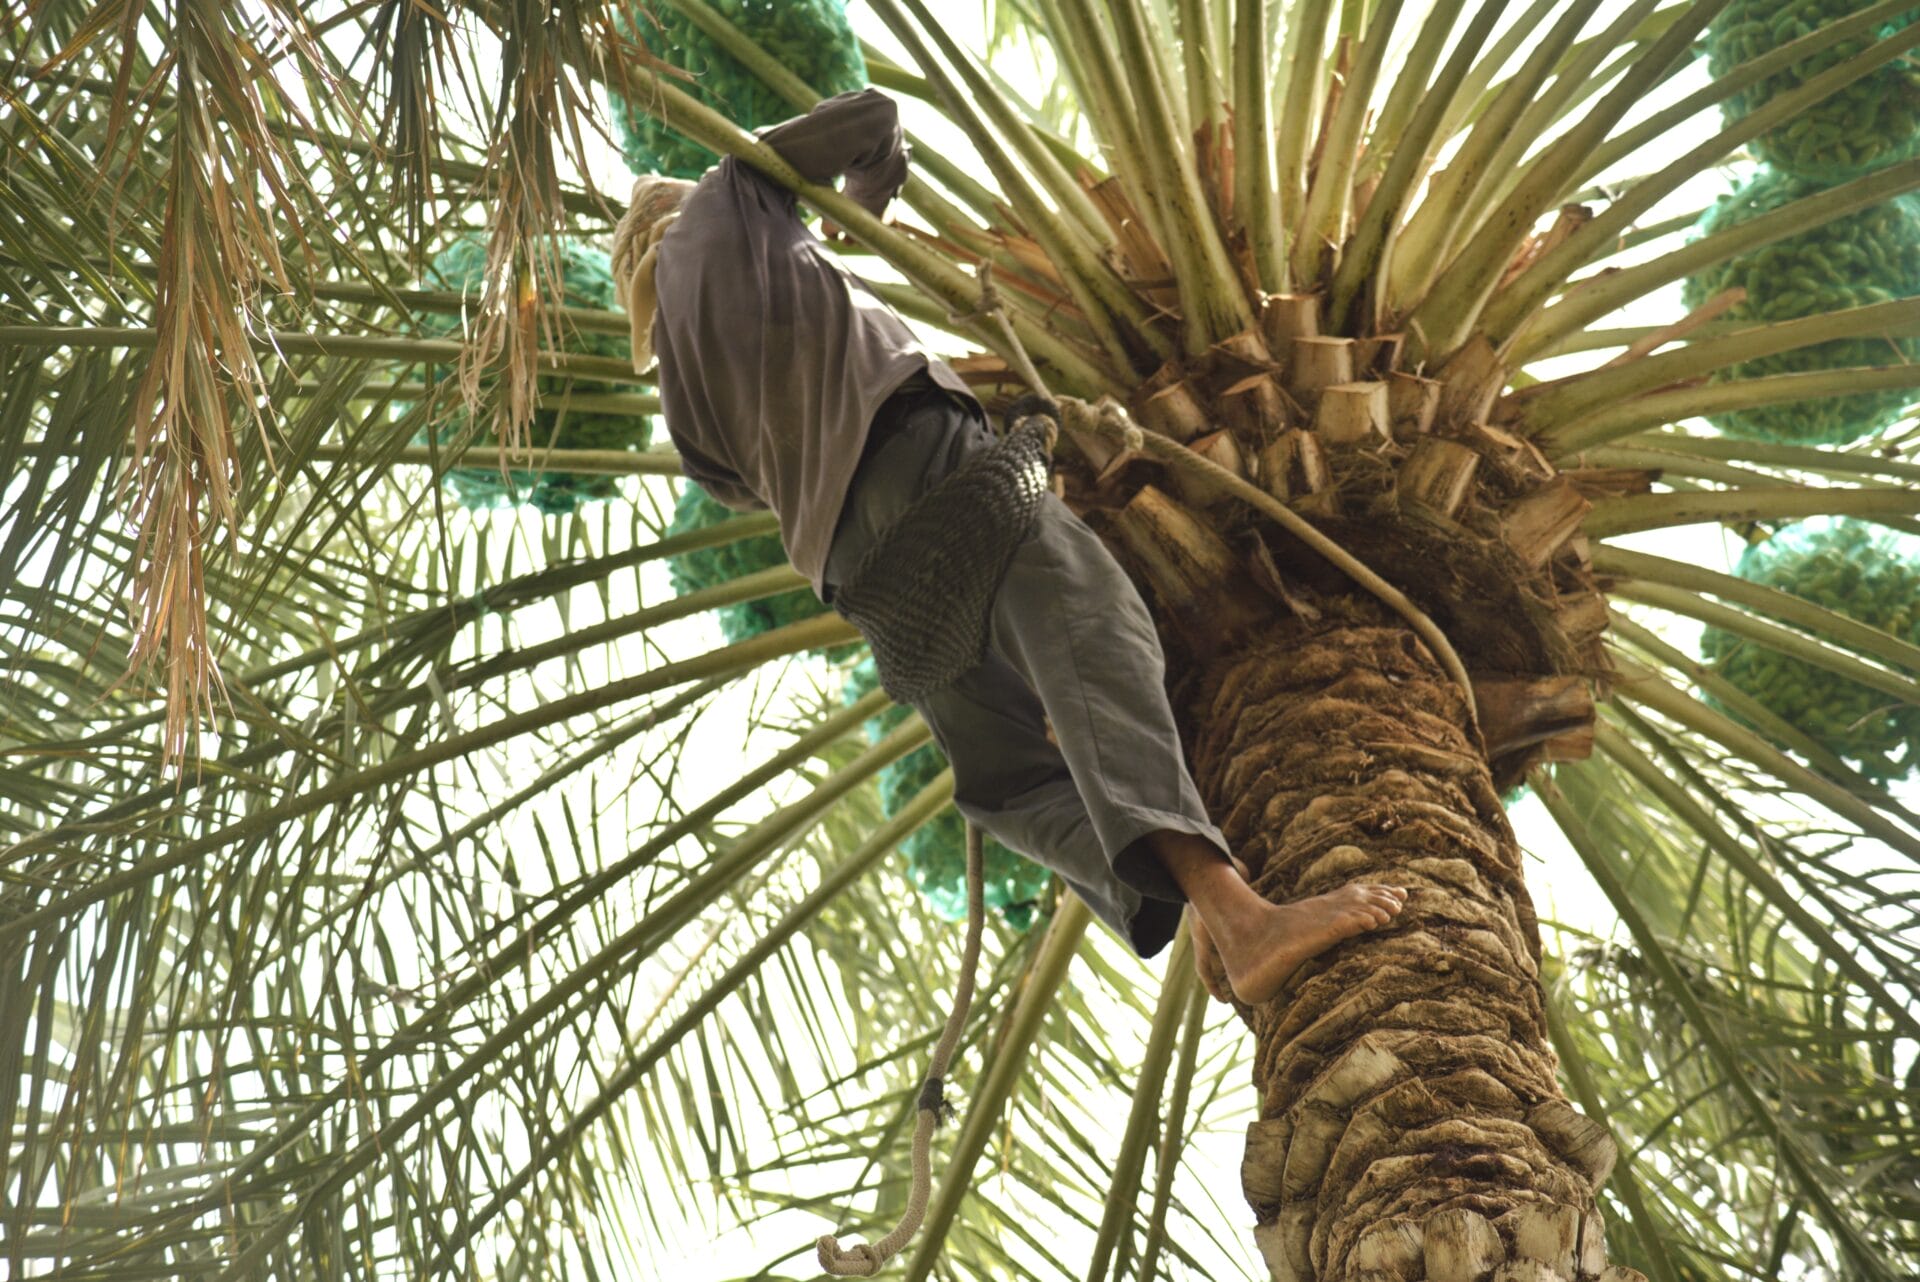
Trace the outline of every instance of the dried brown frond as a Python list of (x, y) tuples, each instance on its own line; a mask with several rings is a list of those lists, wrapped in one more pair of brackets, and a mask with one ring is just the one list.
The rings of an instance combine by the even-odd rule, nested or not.
[(502, 83), (492, 143), (485, 164), (489, 218), (488, 264), (482, 295), (460, 371), (461, 395), (476, 421), (488, 421), (500, 448), (499, 462), (504, 476), (510, 455), (527, 450), (542, 349), (561, 347), (551, 309), (541, 307), (543, 296), (557, 303), (564, 297), (560, 248), (552, 233), (565, 223), (561, 176), (563, 158), (584, 171), (584, 139), (580, 123), (594, 112), (590, 94), (571, 69), (591, 64), (590, 50), (620, 40), (600, 6), (516, 0), (486, 7), (487, 20), (501, 40)]
[[(298, 197), (306, 182), (270, 124), (289, 113), (274, 79), (277, 59), (294, 50), (310, 68), (323, 65), (298, 13), (268, 3), (243, 30), (222, 6), (186, 4), (172, 10), (163, 38), (167, 54), (142, 85), (141, 97), (155, 97), (163, 80), (172, 82), (164, 113), (172, 127), (170, 158), (162, 186), (163, 218), (156, 263), (153, 355), (135, 396), (121, 495), (134, 526), (136, 553), (129, 601), (133, 631), (128, 677), (157, 670), (166, 701), (163, 763), (176, 767), (197, 746), (200, 723), (212, 715), (216, 691), (225, 697), (215, 642), (208, 633), (204, 576), (212, 530), (237, 531), (242, 479), (234, 427), (244, 418), (267, 445), (266, 381), (255, 353), (260, 295), (266, 287), (291, 288), (280, 245), (304, 242)], [(119, 84), (130, 84), (141, 11), (107, 5), (88, 29), (113, 28), (122, 38)]]

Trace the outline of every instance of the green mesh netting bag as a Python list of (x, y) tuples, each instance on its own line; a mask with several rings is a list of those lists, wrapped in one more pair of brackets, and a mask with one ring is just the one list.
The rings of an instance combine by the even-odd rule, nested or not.
[[(1772, 322), (1920, 295), (1920, 199), (1902, 196), (1710, 266), (1683, 281), (1683, 300), (1692, 309), (1728, 287), (1744, 286), (1748, 296), (1726, 316), (1737, 321)], [(1913, 394), (1894, 389), (1736, 410), (1708, 417), (1715, 427), (1730, 436), (1802, 444), (1840, 444), (1874, 435), (1899, 418)], [(1920, 340), (1872, 337), (1831, 341), (1741, 363), (1715, 373), (1716, 380), (1744, 379), (1798, 372), (1896, 364), (1920, 357)], [(1701, 219), (1700, 235), (1733, 226), (1816, 192), (1819, 188), (1764, 167), (1749, 181), (1716, 202)]]
[[(965, 919), (967, 909), (965, 823), (954, 809), (944, 806), (934, 819), (909, 836), (899, 847), (906, 858), (910, 879), (940, 915), (954, 921)], [(1049, 871), (984, 835), (984, 903), (1017, 932), (1030, 928), (1053, 878)], [(927, 743), (880, 772), (879, 785), (884, 813), (890, 817), (896, 814), (949, 764), (937, 744)], [(878, 673), (870, 656), (851, 669), (844, 686), (844, 699), (850, 704), (878, 687)], [(876, 743), (908, 714), (909, 708), (896, 706), (866, 722), (867, 737)]]
[[(788, 557), (777, 534), (765, 534), (723, 545), (688, 552), (669, 558), (670, 579), (676, 595), (683, 595), (788, 563)], [(830, 609), (805, 587), (772, 596), (721, 607), (717, 612), (723, 635), (730, 644), (743, 641), (780, 627), (825, 613)], [(668, 534), (680, 534), (706, 528), (741, 515), (717, 501), (695, 482), (685, 481)], [(859, 648), (858, 641), (826, 650), (828, 658), (838, 660), (851, 657)]]
[[(844, 0), (708, 0), (713, 9), (823, 96), (859, 89), (868, 83), (865, 61), (845, 14)], [(780, 122), (797, 114), (797, 110), (668, 3), (645, 9), (631, 9), (618, 20), (622, 29), (634, 35), (653, 53), (694, 75), (693, 83), (679, 85), (747, 130)], [(634, 173), (699, 178), (719, 157), (613, 94), (611, 100), (626, 162)]]
[[(1909, 53), (1881, 66), (1797, 115), (1784, 125), (1759, 135), (1749, 146), (1761, 160), (1804, 179), (1831, 185), (1920, 153), (1920, 65)], [(1718, 78), (1742, 63), (1813, 32), (1834, 21), (1871, 7), (1874, 0), (1733, 0), (1711, 21), (1705, 40), (1711, 74)], [(1918, 8), (1768, 76), (1724, 100), (1722, 113), (1731, 124), (1920, 18)]]
[[(1906, 776), (1920, 757), (1920, 708), (1718, 628), (1707, 628), (1702, 636), (1702, 654), (1719, 674), (1780, 717), (1792, 723), (1872, 780), (1885, 782)], [(1744, 551), (1736, 569), (1739, 576), (1786, 592), (1920, 645), (1920, 541), (1862, 521), (1824, 519), (1799, 523)]]
[[(614, 497), (619, 493), (621, 477), (511, 468), (506, 475), (496, 466), (452, 469), (444, 477), (447, 488), (463, 506), (477, 509), (524, 503), (548, 514), (569, 514), (583, 502)], [(535, 450), (550, 448), (611, 450), (644, 448), (650, 440), (652, 417), (640, 414), (596, 413), (561, 407), (564, 395), (625, 392), (625, 385), (554, 375), (539, 377), (538, 388), (546, 403), (535, 412), (529, 440)], [(558, 241), (566, 306), (620, 311), (607, 254), (588, 245), (565, 239)], [(469, 234), (451, 243), (433, 259), (423, 279), (425, 289), (462, 292), (477, 299), (483, 288), (487, 249), (484, 238)], [(625, 335), (576, 331), (565, 336), (563, 351), (630, 360), (631, 344)], [(457, 335), (462, 324), (457, 313), (423, 313), (416, 330), (425, 337)], [(457, 405), (431, 429), (440, 444), (458, 439), (468, 431), (468, 413)], [(452, 367), (434, 366), (426, 371), (429, 384), (454, 376)]]

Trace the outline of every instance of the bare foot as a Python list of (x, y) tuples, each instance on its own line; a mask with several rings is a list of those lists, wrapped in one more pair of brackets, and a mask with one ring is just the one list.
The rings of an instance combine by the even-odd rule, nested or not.
[[(1258, 1006), (1275, 997), (1298, 966), (1341, 941), (1387, 924), (1405, 906), (1406, 890), (1386, 885), (1352, 883), (1316, 897), (1280, 905), (1269, 905), (1246, 921), (1237, 923), (1233, 938), (1208, 942), (1215, 948), (1234, 996), (1245, 1005)], [(1196, 930), (1195, 943), (1198, 949), (1201, 935)]]

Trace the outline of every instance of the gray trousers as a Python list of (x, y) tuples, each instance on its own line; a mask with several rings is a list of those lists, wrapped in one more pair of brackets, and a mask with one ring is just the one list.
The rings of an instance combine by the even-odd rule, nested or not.
[[(1188, 771), (1164, 686), (1164, 658), (1150, 617), (1131, 581), (1092, 531), (1050, 493), (995, 599), (987, 658), (953, 685), (915, 704), (953, 767), (956, 807), (975, 826), (1057, 874), (1141, 956), (1152, 956), (1173, 937), (1185, 898), (1140, 838), (1160, 828), (1199, 834), (1226, 852), (1226, 843), (1207, 815)], [(875, 420), (874, 433), (839, 518), (824, 575), (827, 596), (850, 577), (868, 547), (911, 502), (972, 452), (990, 446), (994, 438), (974, 407), (938, 389), (889, 400)], [(1050, 719), (1059, 747), (1046, 738)]]

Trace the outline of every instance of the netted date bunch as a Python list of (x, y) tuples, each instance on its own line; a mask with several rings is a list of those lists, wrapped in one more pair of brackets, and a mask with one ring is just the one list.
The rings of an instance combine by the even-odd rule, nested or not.
[[(1731, 287), (1744, 287), (1747, 298), (1726, 314), (1728, 319), (1756, 323), (1783, 321), (1920, 295), (1920, 199), (1903, 195), (1709, 266), (1684, 281), (1682, 298), (1690, 309)], [(1740, 409), (1709, 416), (1714, 426), (1730, 436), (1803, 444), (1841, 444), (1874, 435), (1898, 419), (1914, 396), (1906, 390), (1892, 389)], [(1716, 373), (1716, 379), (1747, 379), (1797, 372), (1902, 364), (1920, 356), (1920, 341), (1876, 336), (1825, 342), (1734, 365)], [(1752, 179), (1717, 201), (1702, 218), (1699, 231), (1703, 236), (1747, 221), (1817, 192), (1820, 188), (1764, 167)]]
[[(1909, 50), (1755, 138), (1749, 145), (1759, 160), (1804, 179), (1831, 185), (1920, 153), (1920, 65)], [(1872, 0), (1733, 0), (1710, 23), (1705, 42), (1711, 74), (1718, 78), (1736, 67), (1872, 5)], [(1731, 124), (1920, 19), (1920, 10), (1915, 8), (1786, 67), (1731, 95), (1723, 104), (1723, 115)]]
[[(823, 97), (861, 88), (867, 84), (866, 63), (846, 17), (843, 0), (708, 0), (711, 7)], [(620, 24), (658, 57), (693, 74), (692, 82), (674, 82), (746, 130), (777, 123), (798, 114), (795, 107), (769, 87), (682, 14), (664, 3), (630, 9)], [(697, 178), (719, 159), (716, 155), (615, 94), (611, 97), (624, 157), (633, 173)]]
[[(669, 576), (676, 595), (683, 595), (788, 563), (788, 557), (777, 534), (765, 534), (669, 557)], [(771, 596), (724, 606), (716, 611), (723, 636), (732, 644), (826, 612), (828, 608), (806, 587)], [(723, 505), (694, 481), (686, 481), (677, 501), (675, 515), (668, 532), (671, 536), (704, 529), (741, 515)], [(833, 659), (849, 658), (860, 646), (856, 643), (830, 648), (826, 653)]]
[[(908, 837), (901, 845), (910, 879), (940, 915), (955, 922), (966, 917), (965, 823), (951, 807), (943, 807), (937, 816)], [(1052, 881), (1050, 872), (989, 837), (983, 837), (984, 901), (989, 910), (997, 911), (1012, 929), (1023, 931), (1030, 927)], [(903, 808), (949, 764), (937, 744), (927, 743), (880, 772), (879, 785), (883, 810), (890, 818)], [(844, 685), (844, 697), (849, 704), (878, 687), (877, 670), (870, 656), (852, 669)], [(866, 722), (868, 740), (877, 742), (908, 714), (909, 709), (897, 705)]]
[[(1920, 756), (1920, 709), (1891, 696), (1717, 628), (1707, 628), (1702, 637), (1702, 654), (1718, 673), (1780, 717), (1797, 726), (1870, 779), (1884, 782), (1907, 776)], [(1804, 522), (1746, 550), (1736, 569), (1740, 577), (1784, 591), (1914, 644), (1920, 644), (1920, 539), (1903, 539), (1862, 521)]]
[[(542, 375), (536, 382), (544, 403), (535, 413), (529, 435), (532, 448), (620, 450), (645, 448), (651, 433), (651, 416), (584, 412), (564, 405), (565, 395), (628, 392), (624, 385), (560, 375)], [(523, 503), (550, 515), (571, 513), (583, 502), (615, 497), (620, 491), (620, 476), (512, 469), (504, 476), (498, 467), (457, 468), (446, 473), (445, 486), (463, 506), (476, 509)], [(529, 269), (535, 287), (545, 287), (549, 256), (557, 253), (565, 306), (618, 311), (620, 306), (606, 253), (572, 239), (557, 239), (541, 247), (536, 256), (540, 269)], [(464, 293), (476, 303), (483, 291), (488, 245), (480, 235), (464, 235), (436, 254), (424, 276), (423, 289)], [(560, 350), (627, 360), (632, 355), (629, 340), (622, 335), (575, 331), (563, 336)], [(423, 434), (443, 443), (462, 438), (469, 429), (469, 415), (457, 402)], [(427, 338), (458, 335), (462, 322), (456, 313), (428, 312), (416, 324), (416, 331)], [(426, 379), (436, 384), (455, 375), (452, 366), (431, 366)]]

